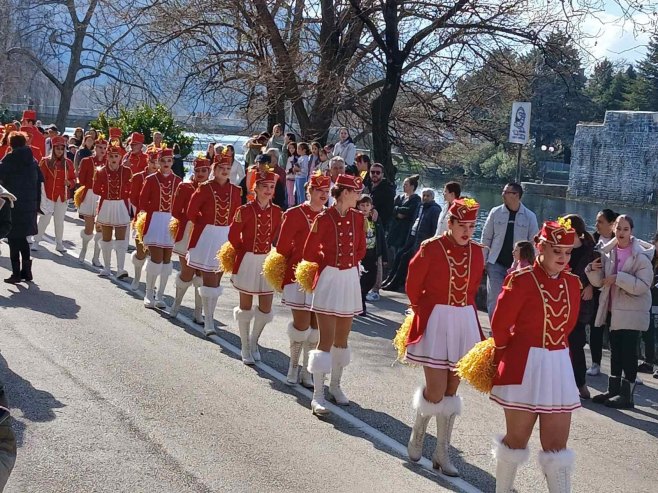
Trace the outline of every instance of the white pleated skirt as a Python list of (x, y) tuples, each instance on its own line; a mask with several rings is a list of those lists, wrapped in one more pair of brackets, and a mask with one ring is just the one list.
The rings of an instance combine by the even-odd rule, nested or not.
[(273, 290), (262, 274), (263, 264), (266, 254), (255, 254), (251, 252), (247, 252), (244, 256), (240, 265), (239, 271), (231, 276), (231, 282), (236, 289), (244, 294), (257, 295), (264, 295), (273, 294)]
[(407, 346), (406, 360), (415, 364), (439, 369), (454, 370), (458, 361), (476, 344), (481, 341), (480, 331), (475, 310), (472, 306), (435, 305), (428, 320), (426, 328), (420, 341)]
[(557, 413), (570, 412), (581, 407), (578, 389), (575, 382), (572, 365), (568, 348), (552, 351), (542, 348), (532, 347), (529, 351), (522, 383), (515, 385), (504, 385), (494, 386), (489, 398), (505, 408), (541, 413)]
[(190, 236), (193, 225), (192, 221), (187, 221), (182, 239), (174, 244), (173, 253), (177, 254), (181, 256), (185, 256), (188, 252), (188, 248)]
[(291, 283), (284, 286), (283, 291), (282, 303), (292, 309), (310, 311), (312, 306), (313, 294), (311, 293), (307, 293), (296, 283)]
[(87, 189), (85, 197), (78, 210), (78, 213), (83, 216), (95, 216), (97, 212), (98, 201), (99, 197), (91, 190)]
[(221, 267), (217, 255), (218, 250), (228, 241), (229, 226), (225, 226), (205, 225), (203, 230), (195, 247), (189, 249), (186, 258), (188, 266), (207, 272), (212, 272), (216, 273), (221, 271)]
[(147, 231), (143, 238), (143, 244), (148, 247), (173, 248), (174, 242), (169, 228), (169, 224), (172, 216), (170, 212), (154, 212), (151, 217)]
[(120, 227), (130, 225), (130, 216), (125, 201), (121, 200), (104, 200), (101, 206), (96, 219), (96, 223), (102, 226)]
[(318, 279), (316, 287), (313, 293), (313, 298), (311, 310), (318, 313), (343, 317), (352, 317), (361, 313), (363, 309), (362, 304), (360, 281), (358, 267), (341, 270), (335, 267), (329, 266), (323, 269)]

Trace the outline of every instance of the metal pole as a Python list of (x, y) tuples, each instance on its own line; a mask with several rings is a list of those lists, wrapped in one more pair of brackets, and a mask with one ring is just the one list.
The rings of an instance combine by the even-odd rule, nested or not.
[(522, 144), (518, 144), (517, 164), (516, 177), (516, 182), (519, 183), (521, 182), (521, 164), (522, 150), (523, 146)]

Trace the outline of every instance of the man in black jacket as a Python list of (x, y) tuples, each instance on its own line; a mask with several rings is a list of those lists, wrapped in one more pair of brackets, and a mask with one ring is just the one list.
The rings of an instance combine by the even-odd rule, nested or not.
[(370, 168), (370, 176), (371, 184), (370, 195), (373, 201), (373, 207), (377, 212), (377, 216), (381, 221), (386, 232), (388, 232), (389, 225), (392, 218), (395, 195), (395, 185), (388, 181), (384, 174), (384, 167), (379, 163), (373, 163)]

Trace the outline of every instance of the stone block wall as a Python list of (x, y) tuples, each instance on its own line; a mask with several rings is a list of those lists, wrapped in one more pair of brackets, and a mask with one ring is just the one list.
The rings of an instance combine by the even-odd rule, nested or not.
[(570, 197), (590, 198), (637, 205), (656, 204), (655, 192), (658, 187), (658, 112), (606, 111), (604, 124), (577, 124), (572, 153), (568, 193)]

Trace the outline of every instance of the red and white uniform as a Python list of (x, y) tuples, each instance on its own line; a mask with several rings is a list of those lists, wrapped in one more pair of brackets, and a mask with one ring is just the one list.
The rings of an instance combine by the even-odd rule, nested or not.
[(143, 244), (148, 247), (173, 248), (174, 242), (169, 229), (169, 225), (172, 215), (174, 192), (182, 180), (171, 171), (167, 177), (159, 172), (146, 176), (139, 198), (139, 208), (147, 214), (143, 234)]
[(282, 219), (282, 211), (277, 205), (269, 203), (264, 209), (256, 201), (252, 201), (238, 209), (230, 226), (228, 238), (237, 253), (231, 283), (241, 292), (252, 295), (262, 295), (273, 294), (272, 289), (262, 275), (262, 265), (265, 258), (271, 249), (272, 243), (278, 233)]
[(134, 174), (144, 171), (148, 165), (148, 155), (142, 152), (140, 152), (135, 154), (131, 153), (126, 154), (123, 158), (122, 164), (130, 168), (131, 172)]
[(406, 285), (406, 290), (414, 312), (414, 317), (407, 342), (407, 361), (434, 368), (454, 370), (457, 362), (477, 343), (483, 339), (477, 316), (475, 298), (484, 272), (484, 259), (483, 246), (471, 241), (463, 246), (456, 243), (452, 237), (445, 235), (429, 239), (422, 243), (419, 250), (409, 263)]
[(42, 173), (44, 177), (44, 189), (46, 198), (53, 203), (58, 202), (66, 202), (68, 198), (68, 188), (73, 185), (75, 181), (75, 170), (72, 162), (66, 157), (51, 163), (51, 158), (42, 158), (39, 164)]
[(148, 170), (145, 170), (138, 173), (132, 175), (131, 181), (130, 202), (133, 211), (133, 215), (136, 217), (141, 210), (139, 200), (143, 185), (145, 181), (147, 176)]
[(229, 239), (229, 231), (231, 222), (241, 205), (242, 188), (226, 182), (223, 186), (214, 181), (206, 181), (198, 187), (192, 196), (186, 212), (187, 218), (193, 226), (186, 259), (189, 266), (206, 272), (219, 272), (221, 268), (216, 257), (218, 251)]
[(129, 206), (128, 202), (130, 193), (131, 172), (126, 166), (119, 166), (117, 170), (111, 170), (109, 166), (105, 166), (96, 172), (93, 184), (93, 193), (99, 196), (98, 214), (96, 220), (97, 224), (104, 226), (119, 227), (126, 226), (130, 223)]
[(363, 214), (355, 209), (349, 209), (343, 217), (336, 208), (332, 206), (319, 214), (314, 221), (303, 250), (303, 260), (319, 263), (319, 268), (314, 283), (314, 289), (311, 310), (318, 313), (343, 317), (351, 317), (362, 312), (361, 292), (358, 265), (365, 255), (366, 249), (365, 219)]
[(314, 221), (320, 212), (313, 211), (308, 202), (289, 209), (284, 213), (281, 230), (276, 248), (278, 253), (286, 257), (286, 269), (282, 286), (283, 290), (283, 297), (282, 302), (293, 309), (304, 310), (311, 310), (313, 294), (304, 291), (295, 280), (295, 269), (298, 263), (302, 260), (305, 241), (309, 234)]
[(181, 256), (186, 256), (188, 249), (190, 235), (193, 224), (187, 219), (187, 210), (192, 196), (198, 185), (196, 182), (181, 182), (175, 191), (172, 212), (172, 217), (178, 221), (177, 233), (174, 242), (173, 252)]
[(512, 273), (507, 276), (492, 319), (492, 334), (498, 351), (502, 352), (490, 398), (506, 408), (542, 413), (570, 412), (580, 407), (579, 393), (576, 386), (568, 346), (568, 337), (577, 322), (580, 304), (580, 281), (577, 275), (562, 271), (557, 277), (550, 277), (539, 264)]
[(82, 159), (78, 172), (78, 184), (82, 187), (84, 187), (82, 200), (78, 211), (81, 216), (96, 216), (98, 197), (93, 191), (93, 185), (95, 173), (107, 164), (107, 157), (101, 160), (98, 159), (96, 155)]

